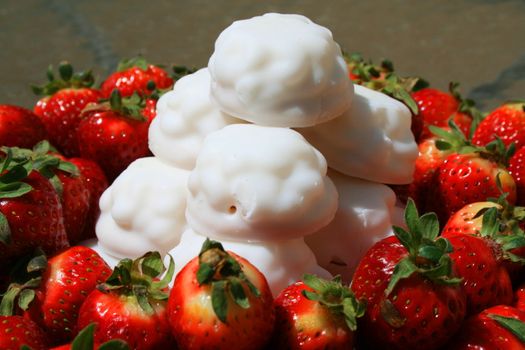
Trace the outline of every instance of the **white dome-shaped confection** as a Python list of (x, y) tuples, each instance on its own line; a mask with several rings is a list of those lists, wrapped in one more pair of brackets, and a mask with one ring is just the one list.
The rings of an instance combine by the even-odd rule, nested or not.
[(244, 123), (244, 121), (232, 117), (222, 112), (210, 97), (210, 76), (207, 68), (203, 68), (193, 74), (185, 76), (176, 82), (174, 89), (161, 96), (157, 104), (157, 116), (152, 122), (149, 129), (149, 148), (155, 156), (175, 166), (190, 170), (194, 167), (195, 161), (203, 140), (206, 135), (211, 132), (233, 123)]
[(204, 143), (188, 182), (189, 194), (187, 205), (186, 217), (191, 228), (204, 235), (217, 239), (262, 241), (272, 239), (280, 240), (300, 237), (316, 231), (331, 221), (337, 208), (337, 192), (332, 182), (326, 175), (327, 168), (325, 158), (298, 133), (291, 129), (259, 126), (251, 124), (233, 124), (208, 135)]
[[(314, 255), (302, 238), (282, 241), (273, 241), (252, 243), (248, 242), (239, 242), (227, 240), (220, 240), (223, 246), (226, 250), (231, 251), (246, 259), (262, 272), (266, 278), (274, 296), (276, 296), (287, 286), (301, 279), (304, 273), (315, 274), (324, 278), (331, 278), (330, 274), (318, 265)], [(170, 252), (175, 262), (176, 275), (193, 257), (198, 256), (203, 243), (207, 238), (190, 229), (183, 233), (179, 245)]]
[(159, 251), (162, 255), (174, 247), (179, 241), (181, 233), (186, 229), (185, 211), (187, 192), (187, 180), (189, 171), (171, 166), (153, 157), (137, 159), (125, 169), (101, 197), (100, 202), (101, 213), (96, 226), (96, 233), (99, 241), (99, 245), (107, 254), (119, 258), (133, 258), (138, 257), (149, 251)]
[(259, 125), (286, 127), (302, 127), (315, 125), (329, 120), (343, 113), (350, 105), (353, 94), (353, 85), (348, 76), (348, 71), (339, 46), (333, 39), (331, 32), (326, 28), (316, 24), (304, 16), (272, 13), (234, 22), (220, 34), (215, 44), (215, 50), (209, 61), (209, 67), (212, 78), (211, 93), (224, 112)]
[(349, 110), (339, 117), (329, 122), (309, 128), (298, 129), (308, 141), (321, 151), (326, 158), (330, 167), (350, 176), (357, 177), (377, 182), (391, 184), (406, 184), (411, 183), (416, 159), (418, 155), (418, 149), (411, 130), (411, 113), (404, 104), (382, 93), (360, 86), (356, 86), (354, 99)]
[(393, 191), (385, 185), (343, 175), (331, 170), (328, 174), (335, 184), (339, 194), (339, 206), (334, 219), (331, 223), (312, 235), (305, 237), (306, 242), (314, 252), (319, 264), (334, 275), (341, 275), (345, 282), (350, 282), (352, 276), (357, 265), (366, 252), (373, 244), (382, 239), (393, 234), (392, 227), (392, 216), (397, 214), (396, 197)]

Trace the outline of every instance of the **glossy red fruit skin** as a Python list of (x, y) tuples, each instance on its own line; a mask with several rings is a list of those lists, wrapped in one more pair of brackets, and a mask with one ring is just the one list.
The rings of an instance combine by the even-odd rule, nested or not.
[[(521, 147), (521, 148), (517, 150), (515, 154), (510, 158), (509, 163), (508, 170), (514, 179), (516, 184), (517, 192), (517, 199), (516, 204), (520, 206), (525, 206), (525, 147)], [(525, 131), (522, 132), (525, 133)]]
[(47, 254), (51, 255), (69, 246), (64, 224), (63, 212), (59, 197), (50, 182), (36, 171), (32, 171), (24, 181), (33, 187), (33, 190), (19, 197), (13, 198), (0, 198), (0, 211), (6, 216), (11, 230), (12, 242), (7, 245), (0, 243), (0, 262), (4, 262), (10, 258), (14, 258), (23, 254), (32, 252), (39, 245)]
[(68, 88), (60, 90), (51, 96), (44, 97), (38, 101), (34, 108), (35, 115), (38, 115), (45, 126), (50, 142), (54, 146), (63, 154), (68, 157), (79, 156), (79, 147), (76, 135), (76, 130), (81, 119), (81, 111), (90, 103), (95, 103), (101, 98), (99, 90), (88, 88), (82, 88), (78, 89), (72, 88)]
[(74, 246), (49, 259), (43, 275), (41, 285), (36, 291), (35, 298), (24, 316), (35, 321), (49, 334), (53, 344), (62, 344), (73, 339), (79, 331), (76, 326), (79, 310), (88, 294), (95, 289), (97, 285), (105, 281), (111, 274), (111, 269), (98, 253), (90, 248), (82, 246)]
[(489, 315), (496, 315), (518, 319), (525, 323), (525, 312), (519, 310), (510, 306), (502, 305), (498, 305), (484, 310), (478, 314), (470, 317), (466, 321), (457, 337), (452, 340), (446, 347), (455, 350), (477, 349), (482, 350), (521, 350), (525, 349), (525, 344), (521, 343), (511, 332), (500, 325), (494, 320), (489, 317)]
[(494, 244), (483, 238), (470, 235), (460, 234), (445, 235), (452, 245), (454, 250), (450, 255), (459, 276), (463, 279), (462, 283), (467, 299), (467, 315), (475, 314), (491, 306), (500, 304), (511, 305), (513, 296), (511, 280), (506, 269), (499, 263), (494, 254)]
[(141, 350), (158, 349), (172, 349), (176, 348), (169, 328), (166, 310), (166, 302), (157, 302), (152, 305), (155, 311), (154, 315), (147, 315), (140, 307), (134, 296), (122, 296), (112, 293), (104, 293), (96, 289), (88, 295), (80, 310), (77, 325), (78, 329), (82, 329), (94, 321), (97, 324), (95, 329), (94, 340), (97, 343), (103, 343), (112, 339), (121, 339), (127, 342), (131, 349)]
[(270, 339), (274, 327), (275, 317), (272, 294), (265, 278), (254, 266), (245, 259), (231, 252), (227, 252), (238, 261), (247, 277), (261, 292), (259, 299), (245, 289), (246, 293), (249, 297), (251, 307), (245, 311), (230, 300), (227, 324), (221, 322), (213, 312), (210, 299), (211, 288), (208, 284), (200, 286), (196, 278), (199, 262), (197, 257), (191, 260), (177, 275), (168, 300), (168, 312), (171, 331), (174, 335), (179, 349), (234, 349), (238, 350), (263, 349)]
[(77, 133), (79, 144), (81, 157), (95, 161), (104, 171), (110, 184), (130, 163), (139, 158), (150, 155), (148, 143), (148, 132), (149, 126), (156, 114), (155, 107), (156, 102), (149, 99), (143, 113), (147, 121), (134, 120), (113, 111), (90, 111), (83, 114), (84, 118), (80, 123), (77, 129)]
[[(358, 327), (360, 336), (374, 349), (437, 349), (444, 345), (460, 327), (466, 313), (466, 296), (461, 286), (448, 286), (435, 284), (417, 274), (400, 281), (389, 296), (385, 298), (385, 290), (393, 273), (395, 266), (400, 260), (409, 254), (396, 237), (392, 236), (379, 241), (371, 247), (356, 269), (351, 287), (357, 298), (367, 302), (367, 310)], [(394, 306), (398, 313), (400, 318), (405, 320), (402, 325), (392, 326), (384, 319), (382, 311), (389, 302)]]
[(143, 96), (148, 96), (153, 92), (147, 88), (149, 82), (153, 81), (157, 89), (167, 89), (173, 86), (173, 80), (166, 71), (159, 67), (152, 65), (148, 65), (147, 71), (138, 67), (133, 67), (123, 71), (111, 74), (101, 85), (101, 93), (104, 98), (109, 98), (109, 97), (114, 89), (118, 89), (123, 97), (131, 96), (135, 92)]
[(517, 104), (507, 104), (499, 107), (494, 110), (481, 121), (475, 131), (472, 138), (473, 143), (477, 145), (483, 146), (494, 140), (496, 135), (501, 139), (506, 146), (508, 146), (514, 142), (517, 150), (525, 145), (525, 112), (523, 104)]
[(27, 345), (33, 350), (44, 350), (48, 349), (46, 336), (43, 330), (39, 328), (37, 324), (34, 322), (21, 316), (14, 315), (16, 316), (0, 316), (0, 349), (5, 350), (16, 350), (20, 349), (22, 345)]
[(326, 308), (322, 306), (317, 302), (308, 299), (302, 294), (304, 290), (313, 291), (310, 287), (306, 286), (301, 280), (284, 289), (274, 300), (274, 305), (276, 312), (276, 324), (271, 345), (272, 349), (308, 350), (323, 349), (353, 349), (354, 343), (355, 333), (349, 330), (342, 318), (335, 316)]
[(485, 201), (490, 197), (495, 198), (499, 197), (501, 193), (497, 186), (496, 178), (499, 173), (503, 191), (508, 193), (507, 199), (509, 203), (515, 204), (516, 200), (516, 186), (514, 181), (506, 169), (500, 166), (496, 163), (478, 156), (474, 153), (466, 154), (461, 154), (453, 153), (448, 156), (439, 167), (430, 195), (431, 201), (426, 209), (430, 211), (435, 211), (439, 219), (442, 224), (446, 223), (449, 217), (469, 203)]
[(77, 166), (83, 177), (84, 181), (89, 193), (89, 207), (83, 232), (81, 233), (80, 240), (86, 240), (95, 237), (95, 225), (100, 213), (99, 200), (101, 195), (107, 188), (109, 186), (108, 181), (103, 171), (97, 163), (91, 160), (80, 158), (72, 158), (68, 160)]
[(515, 289), (514, 301), (513, 305), (518, 309), (524, 312), (525, 312), (525, 283)]
[(40, 141), (46, 139), (47, 135), (44, 125), (36, 115), (32, 111), (22, 107), (12, 105), (0, 104), (0, 146), (27, 148), (31, 148)]

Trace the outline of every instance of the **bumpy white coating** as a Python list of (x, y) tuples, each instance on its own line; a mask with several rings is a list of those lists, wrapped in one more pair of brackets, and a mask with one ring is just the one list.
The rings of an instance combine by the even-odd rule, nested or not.
[(149, 129), (149, 148), (155, 156), (175, 166), (190, 170), (194, 167), (195, 161), (203, 140), (206, 135), (211, 132), (233, 123), (240, 123), (245, 122), (222, 112), (210, 97), (210, 76), (207, 68), (203, 68), (192, 74), (184, 77), (177, 81), (173, 90), (161, 96), (157, 104), (157, 116), (152, 122)]
[(189, 194), (187, 204), (186, 217), (189, 224), (195, 231), (216, 239), (264, 241), (272, 239), (280, 240), (300, 237), (318, 230), (331, 221), (337, 208), (337, 192), (331, 180), (326, 176), (327, 166), (324, 157), (297, 132), (287, 128), (267, 127), (250, 124), (233, 124), (210, 134), (206, 138), (188, 182)]
[[(279, 292), (289, 285), (301, 279), (304, 273), (308, 273), (315, 274), (324, 278), (331, 278), (330, 274), (318, 265), (314, 255), (302, 238), (288, 240), (251, 243), (247, 241), (242, 242), (227, 240), (219, 240), (225, 249), (233, 252), (246, 259), (262, 272), (266, 278), (274, 296), (277, 296)], [(206, 237), (201, 235), (190, 229), (183, 233), (180, 243), (170, 253), (174, 259), (176, 274), (192, 259), (197, 256)]]
[(339, 46), (334, 40), (329, 30), (300, 15), (269, 13), (264, 15), (234, 22), (220, 34), (215, 44), (215, 50), (209, 61), (208, 65), (212, 79), (211, 94), (225, 112), (239, 118), (261, 125), (287, 127), (302, 127), (315, 125), (336, 117), (349, 108), (353, 94), (353, 85), (348, 76), (348, 71)]
[(189, 171), (171, 166), (154, 157), (147, 157), (136, 160), (125, 169), (107, 190), (101, 195), (100, 204), (101, 214), (96, 226), (96, 232), (100, 247), (108, 254), (118, 258), (136, 258), (151, 250), (165, 254), (179, 242), (180, 236), (187, 227), (185, 212), (187, 192), (187, 180)]
[(329, 122), (309, 128), (298, 129), (308, 141), (321, 151), (326, 158), (330, 167), (347, 175), (387, 184), (406, 184), (411, 182), (418, 151), (417, 145), (411, 130), (411, 113), (404, 104), (382, 93), (360, 86), (356, 86), (354, 99), (349, 110), (339, 117)]
[(335, 184), (339, 194), (339, 203), (338, 210), (333, 221), (328, 225), (312, 235), (305, 237), (306, 242), (314, 252), (319, 264), (334, 275), (340, 274), (345, 282), (350, 282), (359, 261), (373, 244), (382, 239), (393, 234), (392, 227), (393, 216), (397, 213), (395, 193), (386, 185), (346, 176), (335, 171), (329, 171), (329, 175)]

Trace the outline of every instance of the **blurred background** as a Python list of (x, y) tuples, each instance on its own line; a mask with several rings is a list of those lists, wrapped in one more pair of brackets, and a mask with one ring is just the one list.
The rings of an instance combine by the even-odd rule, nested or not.
[(296, 13), (306, 15), (314, 21), (329, 28), (343, 49), (349, 53), (357, 52), (377, 63), (384, 58), (392, 60), (399, 74), (423, 76), (434, 87), (446, 89), (450, 81), (461, 82), (460, 90), (464, 96), (474, 99), (482, 109), (487, 110), (507, 100), (525, 98), (525, 0), (376, 0), (277, 1), (131, 0), (0, 0), (0, 58), (1, 66), (0, 103), (16, 104), (31, 108), (36, 100), (28, 85), (44, 83), (47, 66), (68, 59), (77, 70), (93, 69), (100, 81), (116, 66), (119, 60), (141, 54), (151, 62), (165, 65), (180, 64), (197, 67), (205, 66), (213, 50), (214, 42), (219, 33), (233, 21), (269, 12)]

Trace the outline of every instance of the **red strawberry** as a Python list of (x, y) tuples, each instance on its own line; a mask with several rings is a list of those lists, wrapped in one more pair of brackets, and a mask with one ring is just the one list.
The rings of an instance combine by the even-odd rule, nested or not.
[(18, 106), (10, 105), (0, 104), (0, 146), (31, 148), (38, 142), (46, 138), (47, 136), (45, 127), (38, 117), (30, 110)]
[(100, 213), (99, 200), (101, 195), (108, 188), (108, 181), (103, 171), (97, 163), (88, 159), (78, 158), (70, 158), (68, 161), (76, 165), (82, 175), (84, 181), (89, 193), (89, 209), (88, 211), (84, 229), (80, 237), (80, 240), (84, 240), (95, 237), (95, 225)]
[(385, 238), (371, 247), (359, 264), (354, 275), (351, 287), (357, 298), (367, 301), (367, 311), (360, 326), (363, 338), (373, 348), (404, 349), (418, 348), (423, 349), (435, 349), (443, 346), (459, 328), (466, 312), (466, 296), (460, 285), (461, 280), (455, 277), (454, 270), (450, 256), (451, 246), (445, 238), (437, 238), (439, 231), (439, 225), (434, 214), (429, 213), (419, 217), (413, 201), (409, 200), (405, 212), (405, 219), (409, 231), (394, 226), (395, 236)]
[[(53, 344), (70, 341), (77, 332), (76, 323), (80, 308), (87, 296), (98, 284), (103, 282), (111, 275), (111, 270), (104, 260), (91, 248), (80, 246), (74, 246), (54, 256), (46, 262), (45, 256), (38, 256), (32, 259), (28, 265), (28, 272), (32, 272), (38, 269), (43, 271), (40, 277), (30, 276), (29, 280), (22, 283), (13, 283), (2, 301), (2, 306), (12, 309), (16, 298), (18, 298), (18, 304), (21, 309), (26, 310), (26, 315), (42, 327), (51, 336)], [(29, 298), (23, 293), (29, 293), (35, 286), (34, 298)], [(39, 280), (39, 284), (34, 282)]]
[(462, 279), (463, 288), (466, 294), (467, 300), (467, 314), (475, 314), (488, 307), (500, 304), (510, 305), (512, 301), (512, 286), (510, 278), (506, 269), (497, 261), (493, 251), (491, 240), (470, 235), (458, 234), (446, 236), (453, 248), (453, 252), (449, 253), (458, 274)]
[(138, 57), (120, 62), (116, 72), (110, 75), (101, 85), (102, 97), (109, 98), (114, 89), (119, 89), (121, 96), (127, 97), (137, 93), (142, 96), (149, 96), (157, 89), (161, 90), (173, 87), (173, 80), (165, 70), (157, 66), (150, 64), (142, 57)]
[(525, 206), (525, 147), (521, 147), (521, 148), (517, 150), (515, 154), (510, 158), (509, 162), (508, 171), (512, 176), (516, 184), (517, 192), (517, 204), (521, 206)]
[(469, 135), (472, 119), (471, 115), (465, 112), (469, 109), (466, 107), (472, 107), (472, 102), (467, 100), (464, 103), (456, 89), (459, 84), (451, 83), (449, 93), (433, 88), (425, 88), (412, 93), (412, 97), (416, 102), (419, 108), (419, 112), (416, 118), (423, 120), (423, 129), (418, 140), (423, 140), (433, 135), (429, 128), (430, 125), (442, 128), (447, 128), (449, 120), (453, 120), (466, 137)]
[(331, 281), (322, 280), (312, 275), (304, 275), (303, 280), (291, 285), (282, 291), (274, 301), (276, 312), (276, 323), (271, 349), (335, 349), (353, 349), (355, 340), (355, 332), (357, 328), (357, 318), (364, 314), (365, 306), (357, 301), (349, 288), (341, 284), (340, 278), (335, 278)]
[(180, 349), (262, 349), (271, 337), (275, 316), (273, 306), (273, 298), (265, 277), (248, 261), (230, 252), (225, 252), (221, 244), (214, 241), (206, 240), (199, 255), (188, 263), (179, 273), (176, 278), (168, 300), (168, 312), (172, 332), (175, 336)]
[(159, 282), (158, 277), (165, 272), (160, 254), (150, 252), (135, 260), (125, 259), (121, 261), (107, 280), (88, 295), (79, 311), (78, 328), (82, 329), (92, 323), (96, 323), (94, 342), (101, 343), (113, 339), (121, 339), (128, 343), (131, 349), (170, 349), (176, 347), (170, 332), (166, 310), (166, 306), (168, 295), (166, 288), (173, 276), (174, 266), (172, 259), (166, 275)]
[(78, 127), (77, 132), (81, 157), (93, 160), (103, 169), (109, 181), (112, 182), (132, 161), (150, 154), (148, 143), (148, 128), (156, 114), (155, 105), (155, 100), (144, 100), (137, 95), (121, 99), (119, 94), (116, 90), (110, 100), (110, 104), (106, 103), (84, 111), (83, 118)]
[(472, 140), (474, 144), (483, 146), (499, 137), (507, 147), (513, 142), (518, 149), (525, 145), (525, 102), (517, 102), (515, 103), (507, 103), (494, 110), (481, 121), (474, 132)]
[(522, 227), (525, 221), (525, 208), (511, 206), (505, 199), (505, 195), (502, 195), (497, 201), (475, 202), (465, 206), (452, 215), (443, 230), (442, 235), (446, 237), (460, 233), (459, 234), (480, 236), (490, 240), (495, 251), (496, 258), (503, 263), (511, 278), (516, 283), (523, 279), (522, 275), (525, 267), (525, 234)]
[(515, 294), (514, 307), (524, 312), (525, 312), (525, 284), (520, 285), (517, 289), (516, 287)]
[(72, 66), (66, 62), (61, 62), (58, 68), (60, 79), (55, 79), (52, 71), (52, 67), (49, 68), (48, 73), (49, 82), (44, 87), (34, 87), (33, 89), (36, 94), (45, 96), (37, 102), (34, 108), (35, 114), (39, 116), (46, 128), (51, 143), (62, 153), (68, 157), (79, 155), (79, 149), (76, 134), (76, 129), (81, 119), (80, 113), (88, 104), (97, 102), (100, 97), (99, 91), (91, 88), (94, 82), (91, 72), (82, 72), (74, 74)]
[(21, 316), (0, 316), (0, 349), (5, 350), (20, 350), (24, 344), (34, 350), (45, 350), (49, 348), (46, 345), (47, 342), (45, 333), (39, 328), (37, 324), (32, 321)]
[(110, 350), (129, 350), (129, 347), (126, 342), (118, 339), (108, 341), (102, 344), (94, 343), (94, 332), (96, 324), (92, 323), (80, 331), (73, 341), (71, 343), (52, 348), (51, 350), (96, 350), (101, 349)]
[(508, 350), (521, 350), (525, 349), (525, 313), (509, 306), (499, 305), (487, 309), (467, 320), (458, 337), (451, 342), (450, 348), (455, 350), (464, 349), (472, 349), (495, 350), (503, 349)]
[(12, 159), (13, 153), (12, 149), (2, 148), (6, 156), (0, 159), (0, 260), (3, 264), (9, 259), (30, 252), (40, 245), (49, 255), (69, 246), (65, 229), (62, 207), (58, 195), (49, 180), (33, 169), (33, 164), (27, 160), (18, 162)]

